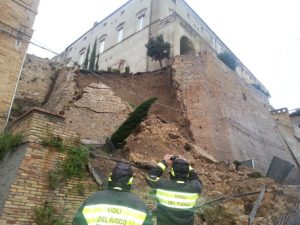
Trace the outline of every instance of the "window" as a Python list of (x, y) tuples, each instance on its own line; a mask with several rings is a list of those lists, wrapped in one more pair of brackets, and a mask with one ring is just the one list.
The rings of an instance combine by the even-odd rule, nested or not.
[(123, 27), (122, 27), (118, 29), (118, 43), (122, 41), (123, 39)]
[(99, 51), (100, 55), (104, 50), (105, 44), (105, 39), (104, 39), (100, 41), (99, 47)]
[(138, 17), (138, 26), (137, 30), (139, 31), (143, 29), (144, 23), (145, 14), (142, 14), (142, 15)]
[(81, 56), (80, 54), (79, 65), (83, 65), (84, 61), (84, 54), (82, 54)]

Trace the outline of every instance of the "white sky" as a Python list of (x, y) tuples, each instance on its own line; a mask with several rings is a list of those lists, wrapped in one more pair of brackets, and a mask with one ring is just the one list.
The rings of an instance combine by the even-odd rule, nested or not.
[[(300, 12), (299, 14), (300, 2), (296, 0), (189, 0), (185, 0), (222, 40), (267, 88), (272, 96), (270, 100), (272, 105), (276, 108), (287, 107), (291, 109), (300, 107)], [(91, 28), (94, 22), (99, 22), (123, 4), (128, 0), (40, 0), (39, 11), (35, 21), (34, 28), (33, 42), (44, 46), (58, 53), (62, 52), (64, 49), (84, 33)], [(42, 57), (46, 57), (50, 58), (54, 56), (52, 53), (30, 46), (29, 53)]]

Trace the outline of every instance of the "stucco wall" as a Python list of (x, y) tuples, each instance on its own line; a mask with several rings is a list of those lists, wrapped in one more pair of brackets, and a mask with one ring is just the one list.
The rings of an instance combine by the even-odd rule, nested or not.
[[(132, 0), (127, 3), (118, 9), (109, 16), (97, 24), (68, 47), (64, 53), (62, 53), (63, 57), (73, 59), (69, 62), (65, 62), (65, 65), (72, 66), (74, 61), (80, 63), (80, 55), (83, 54), (85, 60), (88, 46), (90, 45), (90, 55), (91, 53), (95, 39), (97, 38), (97, 54), (99, 54), (99, 46), (101, 40), (105, 40), (104, 52), (100, 56), (100, 62), (99, 64), (101, 69), (107, 69), (107, 66), (111, 66), (117, 69), (119, 68), (114, 65), (119, 62), (119, 59), (124, 59), (129, 60), (128, 55), (133, 56), (142, 50), (142, 54), (144, 58), (143, 66), (145, 66), (146, 57), (144, 44), (147, 42), (149, 34), (148, 32), (150, 21), (150, 15), (151, 1), (145, 0), (144, 1), (138, 0)], [(138, 30), (138, 16), (141, 14), (145, 14), (143, 27), (142, 36)], [(118, 44), (118, 29), (121, 25), (124, 28), (123, 33), (123, 40)], [(138, 64), (132, 64), (132, 68), (136, 72), (141, 70)], [(126, 54), (125, 57), (120, 57), (119, 54)], [(131, 36), (132, 40), (125, 40)], [(56, 57), (57, 61), (63, 58)], [(133, 50), (127, 54), (129, 49)], [(82, 51), (83, 47), (87, 50)], [(135, 58), (134, 63), (138, 62)], [(141, 58), (141, 54), (137, 57)], [(133, 65), (137, 65), (136, 69)]]
[[(62, 62), (66, 59), (65, 65), (72, 66), (74, 61), (82, 64), (82, 60), (87, 56), (82, 57), (80, 62), (80, 56), (79, 52), (84, 53), (83, 48), (92, 47), (96, 37), (101, 40), (105, 34), (105, 51), (100, 56), (100, 69), (106, 70), (108, 66), (124, 71), (126, 65), (130, 67), (132, 72), (141, 72), (150, 71), (158, 69), (157, 64), (151, 62), (149, 58), (147, 60), (145, 45), (150, 37), (163, 34), (166, 40), (170, 42), (172, 47), (171, 52), (171, 58), (176, 55), (180, 54), (180, 42), (177, 41), (183, 36), (193, 36), (192, 40), (196, 48), (200, 51), (203, 43), (217, 54), (226, 50), (230, 52), (228, 48), (208, 26), (183, 0), (166, 0), (162, 1), (156, 0), (131, 0), (102, 21), (72, 44), (59, 56), (54, 59)], [(244, 80), (249, 83), (258, 85), (261, 89), (268, 93), (266, 89), (254, 76), (237, 57), (237, 64), (236, 72)], [(144, 27), (143, 31), (137, 32), (137, 21), (138, 13), (144, 10), (145, 14)], [(117, 26), (124, 22), (124, 37), (122, 42), (117, 43)], [(163, 65), (170, 65), (173, 60), (165, 60)], [(125, 66), (120, 67), (120, 60), (126, 60)], [(179, 25), (173, 25), (174, 21)], [(178, 18), (169, 18), (173, 16)]]
[(6, 154), (6, 155), (3, 160), (0, 161), (0, 184), (1, 188), (0, 195), (0, 215), (1, 215), (5, 201), (11, 185), (14, 180), (19, 169), (20, 164), (23, 158), (26, 151), (26, 145), (22, 145), (17, 149)]
[(230, 160), (228, 161), (254, 159), (258, 170), (262, 172), (266, 172), (274, 154), (275, 155), (293, 163), (293, 160), (279, 132), (275, 127), (275, 123), (272, 118), (268, 108), (268, 102), (263, 102), (259, 93), (248, 84), (239, 79), (234, 73), (213, 54), (207, 53), (200, 57), (177, 57), (175, 61), (174, 68), (176, 72), (174, 77), (180, 85), (181, 100), (184, 104), (186, 109), (186, 116), (190, 122), (190, 127), (195, 143), (220, 160)]
[(37, 11), (39, 0), (26, 0), (22, 1), (18, 0), (13, 1), (9, 0), (1, 0), (0, 5), (1, 10), (0, 17), (0, 53), (1, 51), (0, 60), (0, 128), (0, 132), (2, 131), (6, 122), (16, 86), (19, 76), (24, 57), (28, 44), (28, 40), (30, 40), (32, 35), (32, 27)]

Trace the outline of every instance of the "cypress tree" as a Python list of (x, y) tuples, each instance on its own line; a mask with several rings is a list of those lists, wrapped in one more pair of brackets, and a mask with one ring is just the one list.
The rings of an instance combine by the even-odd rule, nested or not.
[(129, 116), (126, 121), (124, 121), (122, 125), (115, 131), (111, 137), (111, 141), (116, 148), (119, 149), (123, 147), (125, 139), (132, 133), (145, 118), (146, 117), (151, 106), (154, 103), (158, 100), (155, 96), (145, 101), (136, 108)]
[(84, 68), (87, 69), (89, 60), (89, 58), (90, 46), (89, 44), (87, 51), (85, 60), (84, 64)]
[(96, 38), (94, 43), (90, 58), (89, 70), (92, 71), (95, 69), (96, 54), (97, 42), (97, 38)]

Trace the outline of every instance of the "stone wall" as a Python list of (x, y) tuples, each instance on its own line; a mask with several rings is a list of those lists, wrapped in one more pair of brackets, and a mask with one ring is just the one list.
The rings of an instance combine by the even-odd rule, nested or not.
[(66, 71), (62, 71), (59, 75), (53, 90), (45, 107), (50, 110), (50, 109), (66, 117), (66, 126), (71, 129), (78, 132), (82, 138), (87, 138), (96, 140), (102, 142), (106, 136), (109, 136), (124, 122), (131, 110), (127, 102), (123, 101), (120, 97), (116, 96), (110, 87), (99, 82), (91, 83), (87, 86), (81, 88), (80, 84), (77, 83), (77, 74)]
[(27, 51), (28, 41), (30, 41), (32, 34), (32, 27), (37, 11), (39, 0), (1, 0), (0, 5), (1, 10), (0, 17), (0, 93), (0, 132), (3, 131), (11, 106), (14, 96), (14, 94), (19, 77), (21, 68), (24, 60), (25, 52)]
[(53, 62), (47, 59), (40, 58), (36, 56), (27, 54), (21, 75), (16, 94), (16, 99), (20, 101), (24, 104), (31, 101), (34, 105), (39, 106), (44, 103), (51, 89), (53, 82), (56, 78), (56, 74), (59, 68), (60, 68), (59, 64)]
[[(19, 154), (20, 151), (24, 152), (21, 160), (7, 159), (14, 163), (14, 169), (18, 172), (10, 172), (0, 177), (0, 183), (8, 179), (12, 181), (6, 196), (3, 196), (4, 204), (0, 205), (1, 209), (0, 224), (9, 224), (28, 225), (35, 224), (33, 219), (34, 215), (34, 208), (39, 207), (43, 207), (45, 202), (51, 203), (55, 207), (57, 214), (61, 216), (65, 219), (67, 224), (70, 224), (73, 217), (76, 211), (85, 198), (97, 190), (97, 186), (87, 173), (82, 179), (77, 178), (69, 180), (53, 191), (48, 189), (48, 172), (57, 168), (58, 164), (66, 157), (64, 153), (60, 153), (40, 145), (41, 138), (48, 136), (60, 136), (65, 144), (73, 144), (77, 138), (75, 133), (65, 128), (63, 122), (64, 119), (60, 116), (37, 109), (31, 110), (31, 112), (19, 119), (11, 129), (14, 132), (21, 132), (24, 136), (24, 142), (28, 142), (17, 149), (13, 154)], [(85, 188), (83, 197), (78, 192), (77, 186), (82, 184)], [(4, 162), (6, 166), (10, 163)], [(11, 157), (19, 158), (14, 156), (8, 156)]]
[(175, 74), (174, 78), (180, 88), (179, 95), (186, 111), (186, 117), (190, 123), (190, 129), (196, 144), (203, 148), (219, 160), (230, 160), (228, 161), (254, 159), (257, 169), (262, 172), (266, 172), (273, 156), (274, 155), (294, 163), (284, 141), (281, 136), (269, 111), (269, 103), (261, 97), (261, 93), (254, 88), (237, 77), (235, 73), (231, 70), (215, 56), (209, 52), (200, 57), (195, 57), (181, 56), (176, 58), (174, 66)]

